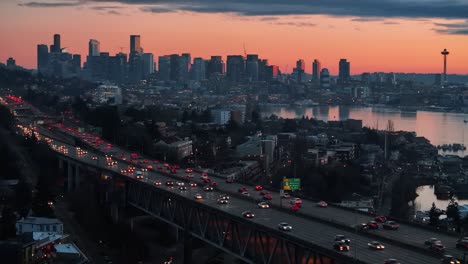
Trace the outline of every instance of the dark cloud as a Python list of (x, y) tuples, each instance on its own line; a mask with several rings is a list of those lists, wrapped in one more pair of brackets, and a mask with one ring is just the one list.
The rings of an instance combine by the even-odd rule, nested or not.
[(400, 24), (400, 23), (393, 21), (383, 21), (382, 24), (389, 25), (396, 25)]
[(121, 6), (93, 6), (89, 8), (91, 9), (100, 11), (111, 10), (120, 9), (124, 7)]
[(106, 13), (112, 15), (121, 15), (123, 14), (115, 10), (110, 10)]
[(465, 21), (456, 23), (435, 23), (434, 25), (439, 28), (434, 28), (434, 32), (435, 31), (442, 34), (461, 35), (468, 35), (468, 20)]
[(263, 21), (274, 21), (279, 20), (279, 17), (262, 17), (258, 20)]
[(316, 24), (307, 22), (276, 22), (271, 24), (277, 25), (288, 26), (305, 27), (313, 27), (317, 26)]
[(146, 6), (148, 7), (144, 7), (140, 9), (145, 12), (158, 13), (168, 13), (175, 12), (178, 10), (164, 7), (154, 7)]
[(385, 21), (385, 19), (384, 18), (374, 17), (362, 17), (358, 18), (355, 18), (351, 19), (351, 21), (356, 22), (376, 22)]
[(69, 7), (81, 5), (83, 2), (81, 1), (79, 2), (31, 2), (21, 3), (17, 4), (20, 6), (29, 7), (42, 7), (46, 8), (61, 7)]

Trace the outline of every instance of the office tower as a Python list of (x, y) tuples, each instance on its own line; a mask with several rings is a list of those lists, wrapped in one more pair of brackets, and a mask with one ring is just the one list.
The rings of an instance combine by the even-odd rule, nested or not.
[(183, 53), (179, 58), (179, 80), (181, 80), (185, 81), (189, 79), (189, 75), (191, 63), (191, 54), (189, 53)]
[(227, 58), (227, 65), (226, 74), (228, 79), (233, 82), (238, 82), (242, 81), (244, 72), (245, 70), (245, 65), (244, 58), (240, 55), (228, 55)]
[(343, 84), (345, 84), (349, 82), (350, 78), (350, 62), (347, 61), (347, 59), (340, 59), (339, 64), (339, 74), (338, 83)]
[(6, 62), (6, 66), (12, 68), (16, 67), (16, 62), (13, 58), (9, 57), (11, 58), (8, 58)]
[(155, 72), (154, 56), (152, 53), (144, 53), (142, 58), (143, 60), (143, 74), (144, 78), (147, 78)]
[(249, 54), (247, 55), (246, 66), (246, 70), (245, 70), (247, 78), (250, 81), (258, 81), (259, 73), (259, 60), (258, 55), (254, 54)]
[(61, 38), (59, 34), (55, 34), (54, 37), (53, 45), (50, 46), (50, 50), (51, 54), (53, 52), (60, 53), (61, 51)]
[(37, 68), (38, 72), (43, 73), (45, 72), (47, 67), (48, 61), (49, 52), (48, 51), (48, 46), (43, 44), (39, 44), (38, 46), (37, 44)]
[(181, 62), (180, 57), (178, 54), (173, 54), (169, 56), (170, 58), (170, 80), (173, 81), (178, 81), (180, 77), (180, 66)]
[(140, 42), (141, 40), (140, 35), (131, 35), (130, 38), (130, 53), (134, 52), (143, 53), (143, 49)]
[(126, 81), (128, 77), (127, 70), (127, 54), (121, 52), (113, 56), (108, 58), (109, 62), (108, 63), (108, 78), (113, 81), (118, 82), (122, 82)]
[(81, 55), (79, 54), (74, 54), (72, 58), (72, 64), (74, 68), (75, 72), (77, 72), (78, 73), (81, 69)]
[(94, 39), (90, 39), (89, 44), (89, 51), (88, 56), (99, 56), (100, 54), (100, 42)]
[(320, 84), (322, 88), (329, 88), (330, 86), (330, 74), (327, 68), (323, 68), (320, 73)]
[(209, 78), (214, 74), (222, 74), (223, 72), (223, 67), (224, 63), (221, 56), (211, 56), (211, 58), (209, 62), (208, 61), (207, 72), (207, 78)]
[(362, 73), (361, 76), (361, 82), (365, 84), (369, 84), (370, 82), (370, 73), (366, 72), (364, 73)]
[(303, 59), (299, 59), (296, 63), (296, 67), (293, 71), (296, 76), (296, 78), (297, 82), (301, 83), (303, 81), (303, 77), (305, 72), (305, 61)]
[(170, 71), (171, 73), (170, 66), (171, 68), (170, 61), (170, 56), (159, 56), (158, 59), (158, 79), (163, 81), (167, 81), (170, 80)]
[(320, 78), (321, 64), (319, 60), (315, 59), (314, 60), (312, 66), (312, 80), (314, 83), (318, 83)]
[(440, 53), (442, 54), (444, 58), (443, 73), (443, 80), (442, 80), (444, 84), (447, 82), (447, 73), (446, 75), (447, 71), (446, 72), (447, 68), (447, 56), (449, 55), (449, 51), (448, 53), (447, 49), (445, 49)]
[(192, 79), (196, 81), (206, 80), (206, 63), (204, 59), (200, 58), (195, 58), (193, 64), (191, 68)]

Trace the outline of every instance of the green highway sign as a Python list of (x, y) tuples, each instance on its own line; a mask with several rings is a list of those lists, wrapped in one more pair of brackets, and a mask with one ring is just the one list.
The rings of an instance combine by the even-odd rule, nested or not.
[(292, 191), (299, 190), (300, 188), (300, 178), (284, 178), (283, 181), (283, 190), (288, 190)]

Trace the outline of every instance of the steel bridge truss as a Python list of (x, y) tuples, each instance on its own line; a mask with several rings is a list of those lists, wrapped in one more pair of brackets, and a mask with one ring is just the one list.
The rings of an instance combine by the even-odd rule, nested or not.
[(126, 203), (131, 205), (163, 221), (171, 224), (191, 235), (249, 263), (277, 264), (335, 264), (350, 263), (350, 260), (344, 260), (342, 255), (337, 255), (332, 250), (328, 250), (309, 244), (305, 241), (301, 241), (287, 235), (278, 230), (268, 229), (262, 226), (239, 217), (235, 217), (222, 211), (214, 209), (200, 202), (177, 195), (141, 182), (133, 181), (126, 181)]

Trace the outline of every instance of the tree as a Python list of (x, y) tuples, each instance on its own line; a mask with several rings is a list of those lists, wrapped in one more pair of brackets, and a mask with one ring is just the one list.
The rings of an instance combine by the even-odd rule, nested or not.
[(450, 198), (450, 200), (446, 210), (447, 218), (451, 219), (453, 223), (457, 229), (457, 232), (460, 232), (461, 225), (460, 227), (461, 222), (461, 218), (458, 206), (458, 203), (453, 195), (451, 195)]
[(14, 214), (13, 210), (9, 206), (5, 206), (2, 211), (2, 216), (0, 219), (0, 240), (5, 240), (9, 238), (15, 237), (16, 233), (16, 229), (15, 225), (16, 221), (16, 217)]
[(441, 214), (440, 210), (436, 207), (434, 202), (433, 201), (432, 206), (429, 212), (430, 221), (430, 225), (436, 227), (439, 225), (439, 218)]

